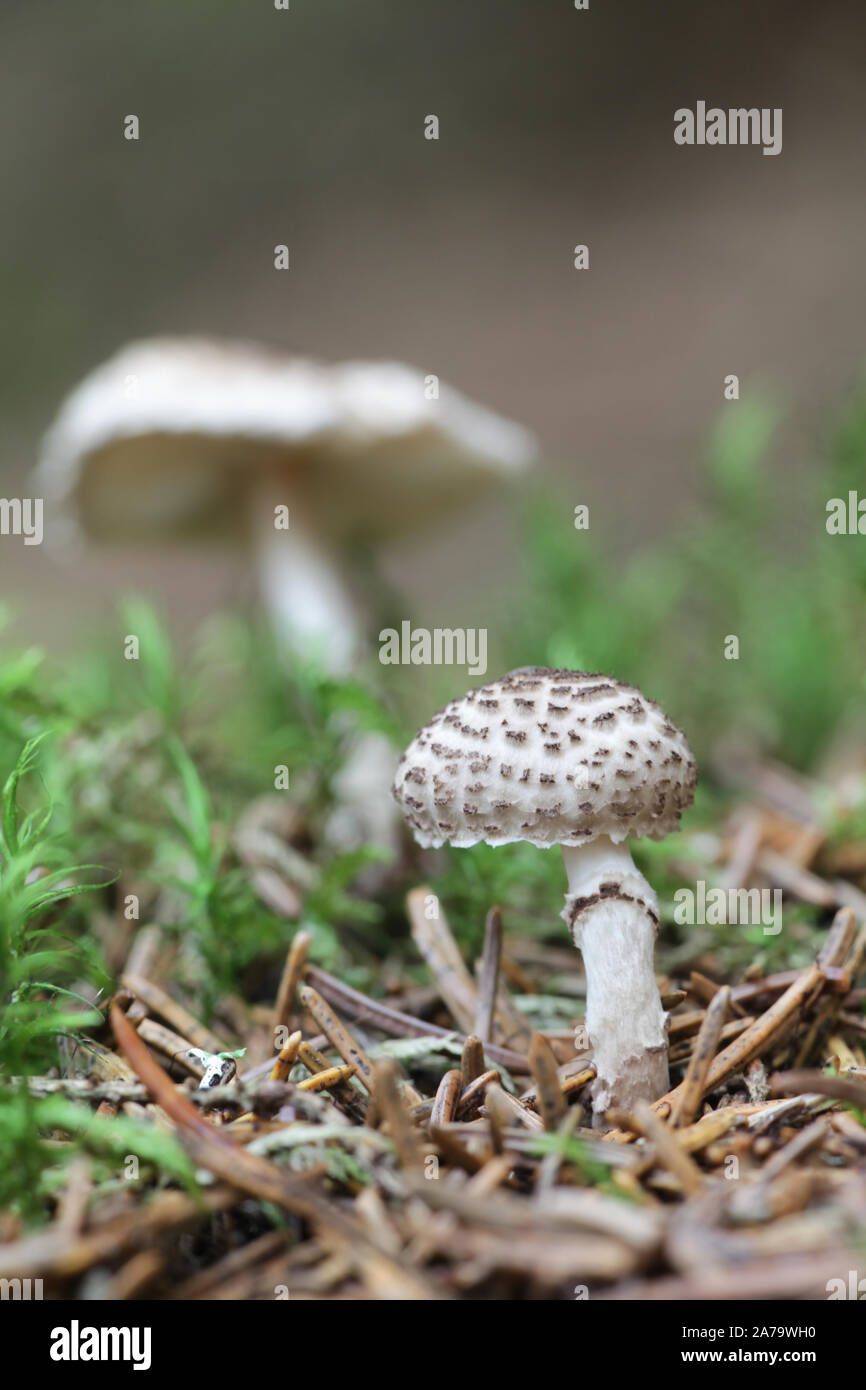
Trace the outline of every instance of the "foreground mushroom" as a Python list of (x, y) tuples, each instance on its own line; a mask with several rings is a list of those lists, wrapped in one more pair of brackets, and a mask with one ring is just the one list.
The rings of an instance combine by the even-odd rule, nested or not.
[[(89, 375), (67, 398), (45, 439), (38, 469), (39, 485), (51, 509), (48, 539), (58, 532), (52, 521), (60, 514), (68, 536), (132, 540), (195, 534), (221, 526), (223, 535), (247, 540), (255, 552), (260, 590), (283, 650), (315, 657), (330, 676), (345, 677), (368, 654), (347, 556), (357, 541), (378, 545), (444, 518), (527, 466), (535, 449), (526, 431), (479, 406), (443, 384), (433, 399), (423, 374), (399, 363), (357, 362), (331, 366), (280, 355), (250, 344), (198, 339), (157, 339), (131, 344)], [(390, 749), (380, 735), (361, 735), (335, 787), (340, 802), (332, 821), (332, 840), (341, 850), (365, 843), (391, 846), (395, 838), (394, 812), (388, 797)]]
[(564, 670), (525, 667), (453, 701), (419, 732), (400, 761), (393, 792), (418, 842), (425, 847), (507, 844), (521, 839), (541, 848), (561, 845), (568, 881), (564, 917), (584, 958), (587, 986), (586, 1026), (597, 1072), (592, 1095), (597, 1117), (613, 1105), (629, 1108), (639, 1099), (654, 1100), (668, 1089), (666, 1022), (652, 965), (659, 910), (655, 893), (635, 865), (625, 842), (628, 837), (660, 839), (677, 828), (682, 810), (692, 803), (697, 770), (685, 738), (657, 706), (634, 688), (608, 677)]

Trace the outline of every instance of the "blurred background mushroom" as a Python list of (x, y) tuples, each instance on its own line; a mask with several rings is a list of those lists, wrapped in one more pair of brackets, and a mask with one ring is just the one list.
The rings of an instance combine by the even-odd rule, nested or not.
[[(44, 442), (36, 480), (57, 522), (48, 540), (180, 538), (211, 530), (248, 543), (254, 552), (261, 593), (283, 653), (315, 660), (330, 677), (343, 678), (369, 656), (364, 608), (349, 559), (359, 543), (372, 548), (442, 520), (528, 468), (535, 450), (530, 433), (404, 364), (363, 362), (327, 365), (281, 355), (252, 344), (199, 339), (156, 339), (129, 345), (85, 378), (64, 402)], [(383, 736), (369, 733), (360, 740), (337, 780), (332, 834), (341, 848), (394, 842), (390, 785), (392, 757)]]

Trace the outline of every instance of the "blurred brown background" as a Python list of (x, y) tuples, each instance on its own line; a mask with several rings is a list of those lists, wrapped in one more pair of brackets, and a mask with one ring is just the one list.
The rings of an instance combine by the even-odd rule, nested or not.
[[(311, 356), (403, 358), (536, 429), (567, 499), (590, 503), (594, 524), (618, 546), (673, 525), (699, 492), (698, 463), (720, 408), (724, 374), (736, 371), (743, 391), (770, 388), (791, 413), (774, 463), (781, 489), (820, 454), (828, 419), (836, 418), (864, 358), (866, 13), (858, 3), (666, 3), (594, 1), (584, 14), (566, 0), (379, 0), (293, 0), (287, 13), (265, 0), (52, 0), (37, 4), (5, 0), (0, 18), (0, 158), (5, 212), (0, 229), (3, 316), (0, 437), (2, 495), (16, 495), (59, 400), (93, 366), (130, 338), (164, 332), (245, 335)], [(212, 550), (147, 552), (117, 545), (64, 571), (44, 549), (0, 541), (0, 587), (33, 637), (59, 643), (130, 587), (162, 595), (183, 624), (253, 587), (240, 558)], [(389, 578), (406, 587), (412, 610), (455, 623), (479, 621), (466, 581), (478, 573), (480, 548), (492, 580), (513, 568), (513, 538), (494, 507), (405, 552), (381, 557)], [(696, 103), (784, 108), (783, 153), (772, 159), (756, 148), (676, 148), (673, 110)], [(292, 270), (273, 270), (273, 245), (291, 246)], [(572, 269), (574, 243), (589, 243), (591, 270)], [(140, 116), (141, 140), (123, 140), (123, 117)], [(422, 138), (427, 113), (440, 116), (439, 142)]]

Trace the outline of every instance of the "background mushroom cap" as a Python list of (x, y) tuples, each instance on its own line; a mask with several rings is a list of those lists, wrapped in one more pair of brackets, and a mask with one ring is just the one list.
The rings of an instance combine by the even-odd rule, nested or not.
[(627, 837), (662, 838), (677, 828), (681, 811), (692, 803), (697, 769), (685, 738), (658, 707), (635, 688), (605, 676), (565, 670), (526, 667), (452, 701), (417, 734), (400, 761), (393, 793), (421, 846), (470, 846), (482, 841), (494, 845), (524, 840), (542, 848), (557, 844), (577, 847), (605, 834), (617, 843)]
[(45, 438), (37, 475), (45, 495), (61, 505), (69, 528), (109, 534), (120, 525), (143, 531), (188, 526), (229, 510), (258, 468), (302, 474), (305, 505), (315, 510), (318, 525), (338, 535), (357, 530), (376, 540), (454, 510), (506, 475), (522, 470), (535, 456), (529, 433), (440, 384), (439, 399), (427, 399), (423, 373), (394, 362), (351, 362), (332, 366), (281, 355), (251, 344), (199, 339), (154, 339), (131, 344), (93, 372), (67, 398)]

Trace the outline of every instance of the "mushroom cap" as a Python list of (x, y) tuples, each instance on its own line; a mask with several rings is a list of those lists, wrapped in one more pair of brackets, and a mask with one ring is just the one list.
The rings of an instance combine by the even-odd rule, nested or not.
[(617, 843), (630, 836), (660, 839), (677, 828), (682, 810), (691, 804), (696, 780), (696, 766), (684, 736), (656, 704), (635, 688), (602, 674), (524, 667), (450, 702), (417, 734), (399, 763), (393, 792), (418, 842), (426, 847), (506, 844), (523, 839), (539, 847), (584, 845), (604, 834)]
[(44, 441), (38, 474), (43, 493), (60, 504), (68, 529), (110, 534), (120, 525), (138, 530), (183, 527), (229, 510), (255, 474), (267, 469), (301, 474), (305, 507), (315, 510), (317, 526), (339, 535), (356, 530), (378, 540), (458, 508), (482, 490), (529, 465), (535, 452), (530, 434), (442, 385), (438, 399), (427, 399), (423, 373), (395, 362), (352, 362), (330, 365), (284, 356), (251, 344), (217, 340), (165, 338), (132, 343), (86, 377), (66, 399)]

